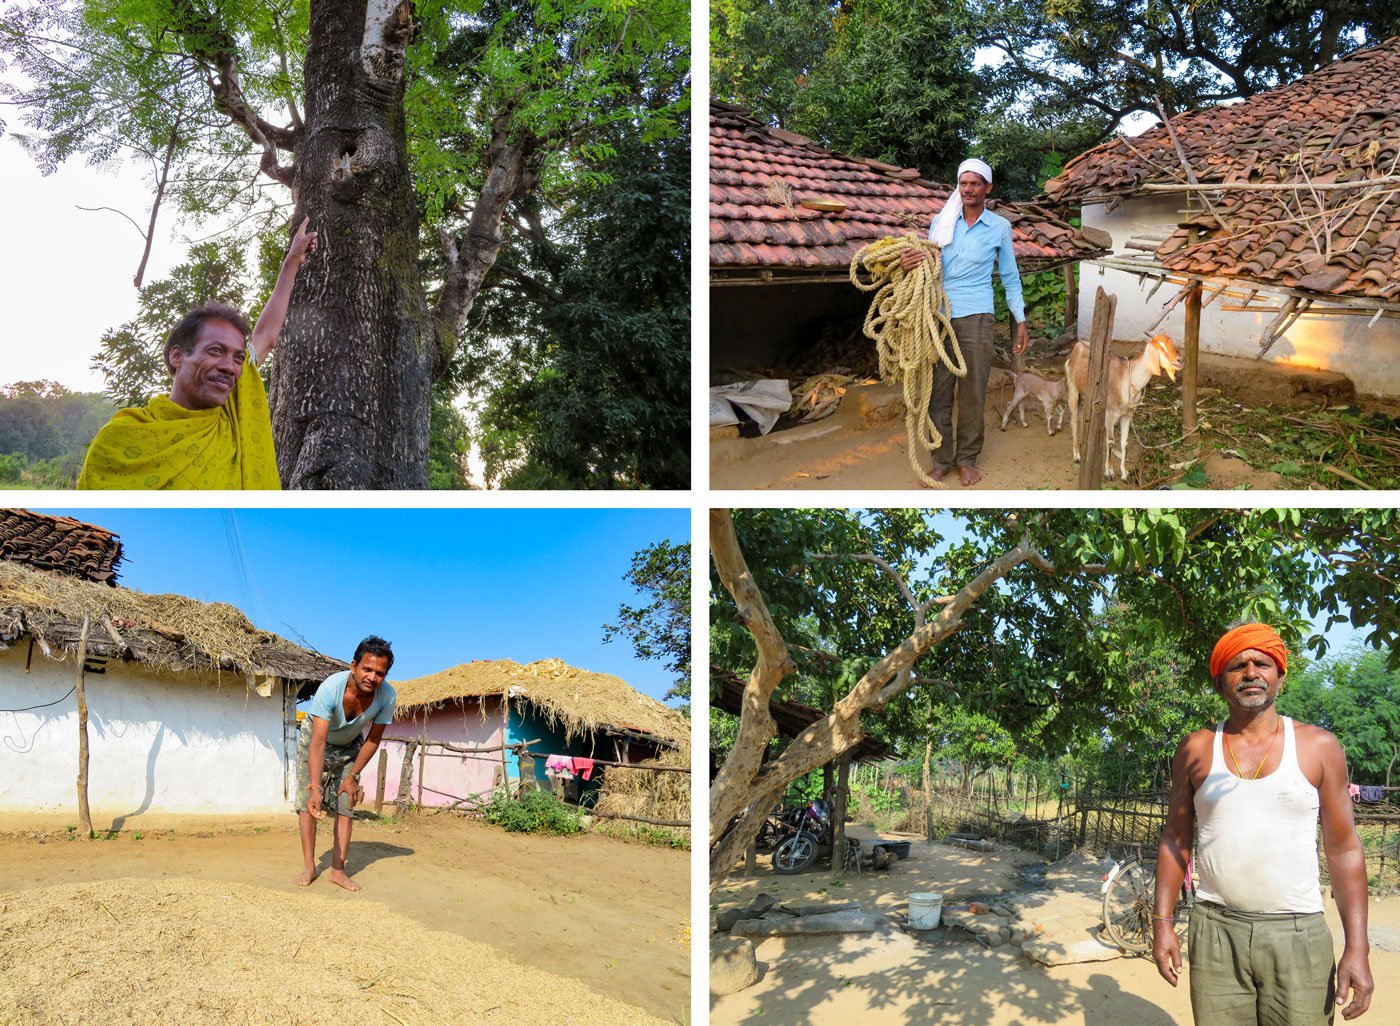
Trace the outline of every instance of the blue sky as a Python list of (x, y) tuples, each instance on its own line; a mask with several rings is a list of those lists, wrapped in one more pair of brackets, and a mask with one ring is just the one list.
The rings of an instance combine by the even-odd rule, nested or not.
[(118, 533), (125, 548), (119, 583), (142, 592), (169, 592), (236, 605), (258, 626), (345, 660), (362, 637), (375, 632), (394, 645), (395, 663), (390, 680), (405, 680), (477, 658), (507, 658), (522, 662), (554, 657), (586, 670), (615, 674), (643, 693), (660, 699), (672, 684), (662, 664), (637, 660), (625, 639), (603, 644), (603, 623), (615, 622), (620, 603), (641, 604), (641, 598), (624, 578), (635, 552), (656, 541), (689, 541), (689, 510), (633, 510), (243, 509), (232, 511), (213, 509), (44, 509), (40, 512), (74, 517)]

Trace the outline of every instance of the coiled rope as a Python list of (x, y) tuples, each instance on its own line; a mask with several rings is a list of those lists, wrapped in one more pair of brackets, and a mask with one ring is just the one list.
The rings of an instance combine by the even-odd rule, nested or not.
[[(968, 372), (951, 325), (949, 301), (942, 287), (941, 250), (930, 241), (908, 236), (882, 238), (858, 250), (850, 265), (850, 280), (859, 290), (876, 292), (863, 324), (864, 334), (876, 343), (881, 378), (888, 383), (902, 383), (909, 461), (917, 477), (929, 487), (943, 487), (923, 470), (918, 461), (919, 450), (935, 451), (943, 440), (929, 414), (935, 365), (941, 363), (952, 374), (961, 378)], [(913, 249), (924, 251), (928, 256), (914, 270), (905, 272), (901, 262), (903, 252)], [(863, 268), (872, 281), (864, 284), (859, 273)]]

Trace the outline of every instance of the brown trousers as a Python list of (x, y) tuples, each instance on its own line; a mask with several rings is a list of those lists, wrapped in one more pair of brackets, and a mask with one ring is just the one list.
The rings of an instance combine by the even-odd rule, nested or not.
[[(967, 370), (966, 376), (961, 379), (952, 374), (940, 363), (935, 366), (929, 414), (942, 439), (942, 443), (932, 454), (934, 467), (944, 469), (975, 465), (984, 444), (985, 397), (993, 356), (992, 340), (995, 320), (992, 314), (977, 314), (953, 319), (951, 323)], [(954, 433), (953, 414), (955, 399), (957, 408), (956, 429)]]

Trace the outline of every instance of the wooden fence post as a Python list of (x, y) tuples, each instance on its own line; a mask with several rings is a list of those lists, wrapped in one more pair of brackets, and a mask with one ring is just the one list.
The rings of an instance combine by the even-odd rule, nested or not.
[(419, 744), (417, 739), (411, 739), (406, 744), (400, 776), (399, 786), (395, 801), (396, 807), (396, 814), (402, 814), (411, 803), (411, 786), (413, 774), (413, 757)]
[(839, 762), (837, 766), (835, 786), (832, 793), (831, 814), (833, 819), (831, 864), (833, 873), (839, 876), (845, 873), (846, 834), (845, 823), (849, 791), (850, 757), (845, 755)]
[(79, 820), (82, 831), (91, 840), (94, 836), (88, 800), (89, 749), (88, 729), (88, 714), (85, 691), (85, 666), (87, 641), (91, 618), (85, 613), (77, 659), (76, 684), (75, 688), (76, 694), (79, 737), (78, 773), (77, 778), (77, 799)]
[(386, 786), (387, 749), (381, 748), (378, 754), (376, 795), (374, 811), (376, 815), (381, 814)]
[(1116, 295), (1109, 295), (1100, 285), (1097, 290), (1091, 333), (1088, 373), (1087, 422), (1081, 429), (1081, 462), (1078, 485), (1080, 489), (1098, 490), (1102, 488), (1107, 442), (1105, 429), (1108, 367), (1112, 329), (1116, 308)]

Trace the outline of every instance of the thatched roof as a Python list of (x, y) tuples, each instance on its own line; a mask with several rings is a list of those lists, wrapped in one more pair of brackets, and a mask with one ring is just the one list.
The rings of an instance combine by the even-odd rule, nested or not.
[(276, 676), (299, 684), (319, 681), (348, 664), (298, 646), (275, 634), (256, 628), (239, 610), (227, 604), (201, 602), (181, 595), (150, 595), (34, 569), (0, 559), (0, 646), (6, 646), (27, 635), (49, 656), (60, 658), (78, 651), (85, 615), (90, 619), (87, 644), (88, 658), (141, 662), (156, 669), (179, 673), (208, 670), (239, 672), (253, 687), (258, 677)]
[(122, 544), (117, 535), (103, 528), (66, 517), (45, 515), (24, 509), (0, 508), (0, 558), (40, 569), (58, 570), (67, 574), (115, 586), (119, 566), (123, 557)]
[(575, 668), (553, 658), (522, 665), (510, 660), (478, 660), (396, 684), (398, 713), (474, 698), (507, 695), (511, 701), (527, 701), (542, 711), (551, 723), (562, 727), (568, 737), (603, 731), (640, 734), (675, 745), (688, 744), (689, 722), (678, 712), (636, 691), (618, 677)]

